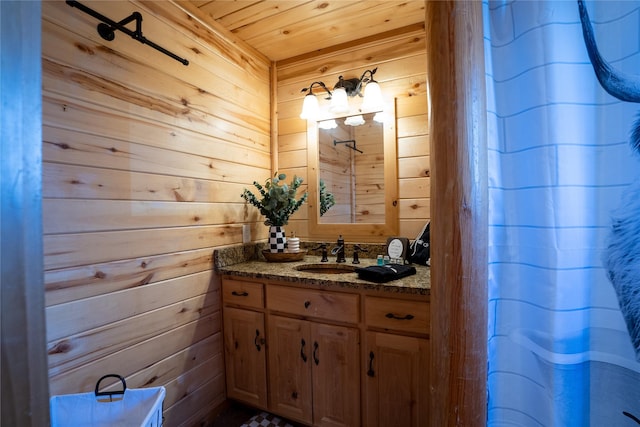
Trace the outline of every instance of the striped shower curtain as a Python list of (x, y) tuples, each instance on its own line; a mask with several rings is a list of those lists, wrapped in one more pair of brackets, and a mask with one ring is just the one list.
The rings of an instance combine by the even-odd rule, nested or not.
[[(590, 65), (582, 35), (576, 1), (485, 1), (483, 10), (488, 99), (489, 219), (488, 426), (638, 426), (633, 416), (640, 418), (640, 371), (617, 299), (601, 261), (613, 211), (618, 205), (625, 188), (640, 177), (640, 157), (632, 153), (628, 143), (630, 128), (640, 110), (640, 105), (618, 101), (601, 88)], [(586, 1), (602, 56), (625, 72), (640, 74), (640, 1)]]

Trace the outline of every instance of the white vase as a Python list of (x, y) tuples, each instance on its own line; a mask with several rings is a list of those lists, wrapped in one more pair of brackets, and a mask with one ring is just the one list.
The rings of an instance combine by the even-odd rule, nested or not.
[(285, 251), (286, 240), (285, 231), (282, 226), (270, 226), (269, 233), (269, 238), (270, 252), (274, 253), (281, 252)]

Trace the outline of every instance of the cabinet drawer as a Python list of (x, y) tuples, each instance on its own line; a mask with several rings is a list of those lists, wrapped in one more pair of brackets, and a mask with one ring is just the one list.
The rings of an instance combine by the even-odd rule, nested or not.
[(267, 286), (267, 308), (276, 311), (298, 315), (315, 317), (325, 319), (344, 322), (357, 323), (359, 319), (359, 295), (326, 291), (301, 289), (281, 286)]
[(366, 297), (365, 302), (365, 320), (368, 327), (384, 328), (384, 329), (401, 331), (424, 334), (429, 333), (429, 321), (430, 311), (428, 302), (420, 302), (373, 297)]
[(264, 295), (263, 284), (259, 283), (244, 281), (229, 279), (223, 279), (222, 286), (222, 299), (225, 304), (235, 304), (249, 307), (260, 308), (264, 308)]

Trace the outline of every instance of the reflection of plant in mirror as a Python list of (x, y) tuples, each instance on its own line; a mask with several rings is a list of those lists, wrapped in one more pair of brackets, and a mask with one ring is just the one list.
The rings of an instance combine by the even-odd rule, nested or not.
[(320, 213), (322, 217), (331, 207), (335, 205), (335, 198), (333, 194), (327, 191), (325, 183), (323, 179), (320, 179), (319, 186)]
[(297, 191), (304, 179), (294, 176), (290, 185), (285, 184), (286, 175), (276, 173), (272, 178), (268, 178), (264, 186), (255, 181), (253, 183), (260, 193), (263, 199), (258, 199), (255, 195), (245, 188), (241, 197), (251, 204), (259, 209), (261, 214), (266, 217), (264, 224), (268, 226), (282, 226), (287, 224), (290, 216), (299, 209), (302, 204), (306, 201), (308, 194), (306, 190), (299, 200), (295, 200)]

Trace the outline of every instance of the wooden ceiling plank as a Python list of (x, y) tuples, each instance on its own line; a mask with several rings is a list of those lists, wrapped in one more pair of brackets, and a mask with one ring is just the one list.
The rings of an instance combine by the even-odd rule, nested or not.
[(424, 0), (279, 0), (173, 0), (182, 3), (190, 3), (193, 8), (199, 7), (202, 16), (233, 33), (236, 37), (264, 55), (272, 61), (280, 61), (315, 53), (369, 38), (381, 33), (394, 31), (418, 24), (424, 25), (425, 4)]
[(356, 20), (369, 8), (377, 8), (389, 4), (394, 4), (399, 2), (382, 0), (352, 1), (336, 1), (314, 0), (306, 3), (298, 2), (297, 6), (289, 9), (270, 18), (242, 28), (236, 31), (236, 35), (245, 40), (250, 40), (270, 38), (275, 34), (291, 34), (290, 27), (306, 27), (331, 26), (333, 22)]
[[(424, 2), (410, 2), (399, 6), (395, 5), (391, 7), (379, 5), (359, 14), (359, 19), (346, 21), (338, 19), (332, 19), (330, 13), (321, 20), (306, 21), (293, 24), (286, 28), (273, 31), (268, 35), (244, 39), (251, 45), (273, 60), (279, 60), (309, 52), (315, 49), (320, 49), (347, 42), (381, 32), (388, 31), (413, 24), (419, 21), (423, 22), (422, 18), (416, 21), (417, 17), (424, 16)], [(327, 22), (335, 22), (331, 25), (327, 25)]]
[[(357, 74), (372, 66), (370, 64), (385, 64), (384, 68), (395, 67), (395, 62), (401, 62), (406, 58), (411, 58), (417, 55), (423, 55), (425, 50), (425, 36), (424, 31), (420, 34), (410, 33), (406, 37), (388, 40), (383, 43), (368, 45), (361, 45), (356, 49), (350, 50), (349, 56), (341, 55), (332, 53), (324, 55), (320, 54), (315, 57), (306, 58), (295, 63), (291, 63), (282, 68), (278, 62), (278, 81), (281, 86), (286, 86), (291, 84), (304, 86), (309, 78), (324, 79), (331, 75), (331, 80), (341, 74), (352, 78), (351, 74)], [(384, 69), (379, 69), (376, 75), (376, 80), (384, 81)]]
[(266, 20), (273, 19), (277, 15), (299, 6), (301, 2), (296, 2), (288, 0), (283, 0), (279, 1), (263, 1), (241, 9), (239, 9), (215, 19), (233, 32), (237, 32), (242, 28), (253, 25), (261, 25)]
[[(323, 58), (328, 61), (335, 57), (341, 57), (345, 50), (359, 52), (385, 46), (389, 43), (397, 43), (400, 47), (404, 42), (410, 47), (416, 43), (424, 43), (425, 33), (424, 23), (420, 22), (385, 32), (380, 33), (344, 43), (331, 46), (327, 48), (319, 49), (296, 56), (287, 58), (277, 62), (279, 78), (287, 74), (286, 70), (291, 66), (298, 67), (303, 63), (312, 64), (322, 72), (325, 70), (326, 65), (318, 65), (318, 58)], [(370, 63), (372, 59), (362, 53), (357, 55), (363, 59), (366, 63)], [(351, 58), (355, 61), (358, 58)]]
[(191, 0), (191, 4), (192, 2), (196, 7), (200, 8), (211, 2), (211, 0)]
[[(251, 9), (256, 5), (262, 3), (266, 3), (262, 0), (242, 0), (238, 1), (222, 0), (213, 0), (215, 1), (203, 2), (198, 2), (203, 4), (197, 5), (200, 10), (208, 14), (220, 23), (224, 25), (220, 20), (225, 17), (231, 15), (247, 8)], [(195, 4), (197, 3), (193, 0), (190, 2)]]

